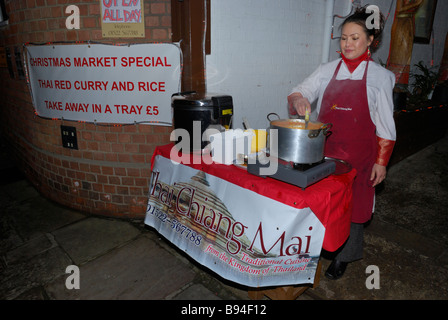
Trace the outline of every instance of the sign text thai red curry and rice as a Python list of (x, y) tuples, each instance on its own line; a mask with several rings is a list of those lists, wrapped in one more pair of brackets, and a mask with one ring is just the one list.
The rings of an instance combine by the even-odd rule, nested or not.
[(127, 46), (95, 45), (60, 45), (26, 46), (28, 75), (34, 106), (37, 114), (42, 117), (102, 123), (127, 123), (144, 122), (154, 124), (170, 125), (172, 121), (171, 116), (171, 95), (179, 91), (180, 69), (180, 55), (179, 48), (172, 44), (146, 44)]

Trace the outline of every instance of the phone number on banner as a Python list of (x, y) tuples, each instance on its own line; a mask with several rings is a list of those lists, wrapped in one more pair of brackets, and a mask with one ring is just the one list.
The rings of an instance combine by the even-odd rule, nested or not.
[(183, 236), (187, 239), (192, 242), (197, 246), (201, 245), (202, 236), (198, 234), (194, 231), (175, 219), (170, 219), (168, 215), (162, 211), (158, 209), (153, 206), (147, 210), (147, 213), (154, 215), (157, 218), (163, 223), (169, 223), (171, 227), (176, 232)]

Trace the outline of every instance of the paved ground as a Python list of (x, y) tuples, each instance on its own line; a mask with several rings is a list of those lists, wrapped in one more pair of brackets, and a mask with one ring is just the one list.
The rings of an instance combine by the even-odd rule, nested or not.
[[(16, 170), (5, 152), (0, 161), (1, 178), (0, 193), (0, 300), (23, 300), (113, 299), (188, 300), (248, 300), (246, 289), (225, 281), (192, 261), (140, 221), (127, 221), (87, 215), (60, 206), (43, 198)], [(390, 168), (387, 181), (377, 195), (376, 214), (366, 230), (364, 259), (349, 265), (345, 277), (336, 281), (327, 280), (322, 274), (331, 261), (322, 257), (323, 267), (321, 280), (317, 288), (308, 290), (297, 300), (383, 300), (448, 300), (448, 136), (434, 144)], [(368, 289), (365, 282), (371, 283), (370, 272), (366, 273), (368, 266), (376, 266), (379, 273), (379, 289)], [(80, 268), (80, 289), (67, 289), (65, 284), (76, 285), (72, 280), (73, 271), (66, 271), (67, 266), (76, 265)]]

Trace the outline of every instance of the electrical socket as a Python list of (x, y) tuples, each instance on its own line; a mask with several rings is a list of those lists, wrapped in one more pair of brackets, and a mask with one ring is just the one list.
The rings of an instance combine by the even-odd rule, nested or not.
[(76, 130), (76, 128), (75, 127), (65, 126), (61, 125), (61, 129), (62, 143), (64, 148), (74, 149), (78, 149)]

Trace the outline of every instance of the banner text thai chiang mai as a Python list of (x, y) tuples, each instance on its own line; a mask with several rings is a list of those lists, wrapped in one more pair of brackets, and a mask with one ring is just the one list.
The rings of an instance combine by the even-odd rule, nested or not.
[(149, 225), (194, 259), (228, 280), (251, 287), (289, 285), (305, 283), (313, 283), (325, 233), (325, 228), (309, 207), (300, 209), (284, 204), (214, 176), (158, 155), (154, 159), (145, 224)]

